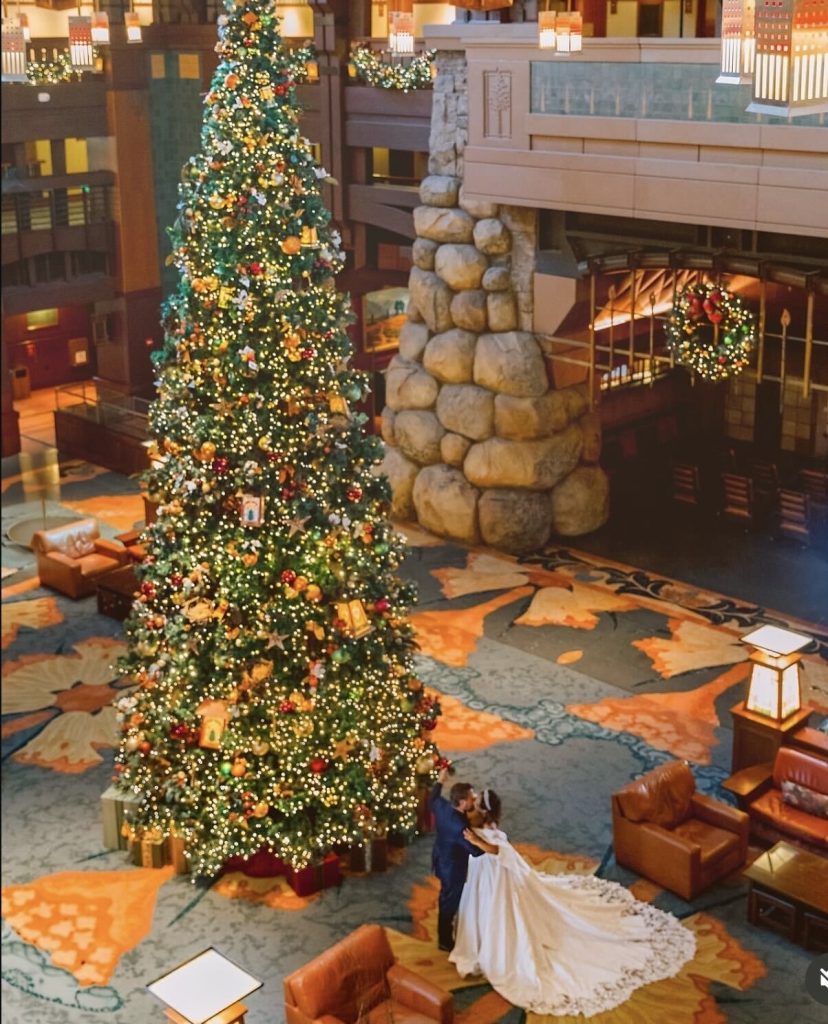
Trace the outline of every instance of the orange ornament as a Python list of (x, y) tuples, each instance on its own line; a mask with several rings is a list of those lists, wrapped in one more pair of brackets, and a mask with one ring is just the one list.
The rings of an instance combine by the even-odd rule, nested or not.
[(299, 238), (295, 236), (287, 236), (281, 243), (282, 251), (289, 255), (293, 255), (299, 252), (301, 248), (301, 242)]
[(245, 773), (247, 769), (246, 761), (242, 759), (233, 762), (231, 769), (231, 775), (234, 777), (242, 777)]

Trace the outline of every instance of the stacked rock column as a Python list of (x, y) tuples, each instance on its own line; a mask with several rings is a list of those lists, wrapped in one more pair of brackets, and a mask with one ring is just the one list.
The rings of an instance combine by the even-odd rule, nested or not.
[(387, 452), (381, 469), (389, 476), (393, 493), (393, 514), (402, 519), (416, 519), (430, 531), (471, 544), (483, 543), (508, 552), (524, 553), (544, 546), (553, 530), (561, 535), (580, 535), (603, 525), (609, 512), (606, 474), (596, 465), (600, 454), (600, 429), (582, 386), (557, 390), (551, 384), (543, 351), (533, 333), (532, 282), (536, 245), (536, 212), (464, 197), (462, 185), (463, 152), (467, 131), (466, 57), (461, 53), (439, 53), (432, 114), (429, 171), (420, 188), (421, 205), (414, 210), (415, 230), (408, 319), (401, 331), (399, 352), (388, 366), (382, 428)]

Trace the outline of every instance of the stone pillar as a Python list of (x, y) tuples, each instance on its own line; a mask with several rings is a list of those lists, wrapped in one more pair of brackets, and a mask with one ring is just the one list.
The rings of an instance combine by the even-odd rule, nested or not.
[(417, 519), (427, 530), (471, 544), (483, 543), (515, 554), (542, 548), (553, 532), (566, 537), (590, 532), (607, 521), (608, 481), (597, 464), (600, 453), (600, 427), (596, 414), (590, 413), (584, 386), (555, 390), (533, 328), (533, 287), (537, 221), (535, 210), (465, 197), (462, 186), (464, 151), (468, 136), (467, 64), (464, 52), (438, 52), (430, 136), (429, 176), (420, 184), (420, 205), (413, 211), (417, 238), (413, 244), (408, 321), (401, 330), (399, 354), (389, 363), (382, 431), (387, 448), (382, 470), (390, 477), (394, 515)]

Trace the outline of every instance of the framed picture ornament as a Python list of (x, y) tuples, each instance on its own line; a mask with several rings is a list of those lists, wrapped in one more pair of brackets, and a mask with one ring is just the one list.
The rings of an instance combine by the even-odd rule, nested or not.
[(197, 712), (202, 718), (199, 735), (199, 746), (207, 749), (220, 750), (222, 746), (221, 741), (229, 720), (228, 702), (220, 700), (205, 700), (199, 705)]
[(263, 496), (249, 493), (244, 493), (241, 498), (241, 524), (248, 527), (259, 527), (263, 525), (264, 517), (264, 508), (265, 500)]

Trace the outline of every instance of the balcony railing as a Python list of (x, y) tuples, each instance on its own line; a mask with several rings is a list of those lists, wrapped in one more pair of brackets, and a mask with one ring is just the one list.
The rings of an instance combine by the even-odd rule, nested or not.
[[(751, 85), (717, 85), (718, 66), (707, 63), (658, 63), (551, 61), (531, 61), (531, 88), (530, 109), (532, 113), (578, 116), (598, 116), (659, 120), (755, 124), (786, 124), (777, 117), (749, 113), (745, 110), (751, 99)], [(815, 114), (789, 119), (793, 126), (819, 126), (828, 124), (826, 114)]]
[(83, 186), (79, 187), (8, 193), (2, 195), (2, 235), (8, 235), (31, 231), (40, 231), (63, 227), (85, 226), (105, 223), (111, 220), (109, 188), (105, 186)]
[(94, 384), (85, 382), (56, 388), (56, 406), (59, 411), (106, 428), (111, 431), (143, 441), (148, 438), (148, 419), (149, 401)]

